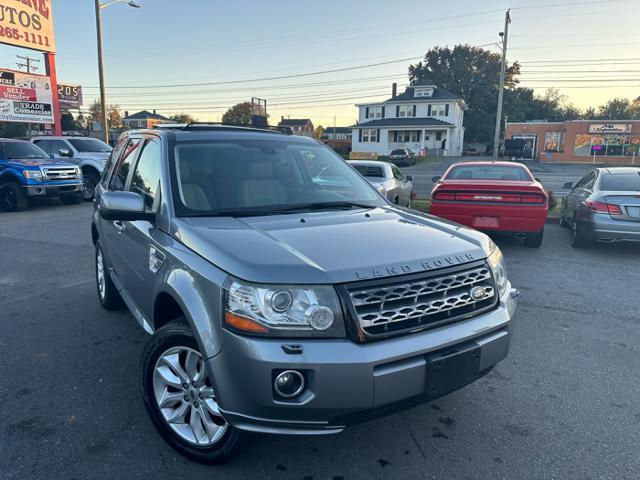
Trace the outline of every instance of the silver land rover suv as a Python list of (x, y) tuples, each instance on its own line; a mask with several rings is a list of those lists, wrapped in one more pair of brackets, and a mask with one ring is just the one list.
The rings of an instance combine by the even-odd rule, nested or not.
[(151, 337), (144, 350), (141, 366), (141, 387), (146, 408), (157, 430), (174, 449), (197, 461), (215, 463), (228, 458), (242, 431), (288, 434), (323, 434), (340, 432), (347, 425), (415, 405), (443, 395), (478, 379), (507, 355), (518, 293), (510, 284), (500, 250), (487, 236), (462, 226), (393, 206), (332, 150), (313, 139), (274, 131), (219, 125), (190, 125), (173, 129), (129, 131), (121, 135), (97, 188), (92, 225), (98, 298), (106, 310), (125, 305)]

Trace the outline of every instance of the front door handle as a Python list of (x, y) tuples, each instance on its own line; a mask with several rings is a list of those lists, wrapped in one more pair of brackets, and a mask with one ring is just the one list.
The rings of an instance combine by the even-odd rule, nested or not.
[(125, 224), (121, 223), (123, 222), (119, 220), (116, 220), (112, 222), (118, 234), (122, 234), (125, 230), (126, 229)]

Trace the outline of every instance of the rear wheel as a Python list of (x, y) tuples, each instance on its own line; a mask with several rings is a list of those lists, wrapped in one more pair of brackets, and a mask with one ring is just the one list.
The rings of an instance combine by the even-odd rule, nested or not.
[(143, 353), (141, 368), (141, 386), (146, 409), (156, 429), (168, 444), (178, 452), (196, 461), (204, 463), (220, 463), (226, 461), (232, 454), (240, 434), (221, 415), (214, 390), (203, 359), (194, 336), (183, 317), (168, 324), (157, 331), (148, 342)]
[(538, 232), (528, 234), (524, 242), (525, 246), (532, 248), (538, 248), (541, 246), (543, 238), (544, 228)]
[(28, 198), (20, 184), (9, 182), (0, 185), (0, 209), (9, 212), (13, 212), (26, 210), (28, 206)]
[(100, 242), (98, 241), (95, 247), (95, 263), (96, 283), (98, 296), (101, 306), (107, 310), (115, 310), (120, 309), (125, 305), (121, 297), (110, 277), (110, 274), (105, 261)]
[(592, 243), (585, 235), (582, 231), (575, 218), (575, 216), (572, 223), (572, 242), (571, 244), (573, 248), (588, 248)]

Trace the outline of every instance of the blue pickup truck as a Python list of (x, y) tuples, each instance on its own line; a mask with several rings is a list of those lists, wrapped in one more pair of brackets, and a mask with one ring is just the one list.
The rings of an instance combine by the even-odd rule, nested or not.
[(10, 139), (0, 139), (0, 209), (6, 211), (16, 211), (25, 210), (28, 206), (28, 197), (35, 197), (58, 196), (64, 204), (73, 204), (82, 201), (83, 185), (82, 173), (79, 167), (65, 161), (53, 159), (40, 148), (26, 141)]

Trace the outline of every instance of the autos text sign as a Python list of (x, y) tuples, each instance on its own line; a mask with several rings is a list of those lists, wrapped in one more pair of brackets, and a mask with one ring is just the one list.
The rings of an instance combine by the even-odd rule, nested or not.
[(73, 85), (65, 84), (58, 83), (58, 95), (60, 106), (63, 108), (68, 108), (77, 109), (82, 106), (82, 90), (81, 86), (77, 85)]
[(51, 0), (0, 0), (0, 43), (47, 52), (55, 52), (52, 17)]
[(620, 134), (631, 133), (632, 128), (632, 124), (620, 124), (605, 123), (601, 124), (589, 124), (589, 133), (599, 133), (603, 134), (608, 133), (616, 133)]
[(0, 121), (11, 122), (54, 123), (52, 108), (52, 95), (50, 77), (0, 69)]

